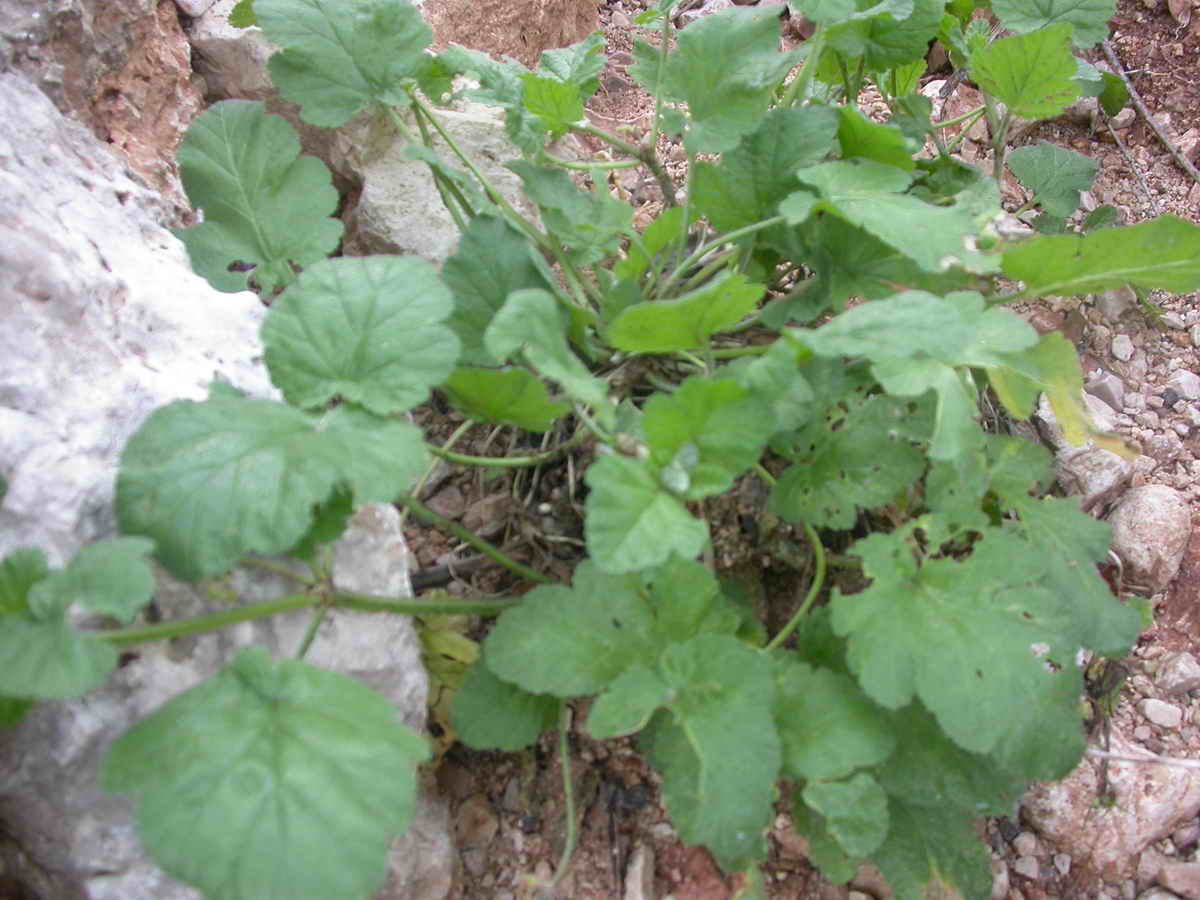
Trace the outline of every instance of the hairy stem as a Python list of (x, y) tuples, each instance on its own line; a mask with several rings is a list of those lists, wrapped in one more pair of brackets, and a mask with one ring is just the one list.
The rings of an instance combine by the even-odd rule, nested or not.
[(466, 455), (451, 451), (444, 447), (440, 448), (427, 445), (427, 449), (434, 455), (449, 462), (464, 465), (499, 468), (523, 468), (536, 466), (552, 460), (566, 453), (583, 443), (589, 437), (587, 430), (580, 428), (570, 439), (559, 445), (544, 452), (525, 456), (503, 457), (483, 457)]

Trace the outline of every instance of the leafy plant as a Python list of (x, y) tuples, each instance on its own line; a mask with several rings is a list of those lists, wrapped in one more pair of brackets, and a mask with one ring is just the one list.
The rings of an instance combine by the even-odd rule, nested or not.
[[(479, 654), (455, 643), (453, 728), (470, 746), (511, 750), (537, 741), (574, 697), (595, 696), (584, 728), (599, 740), (633, 734), (658, 770), (678, 833), (756, 885), (781, 781), (791, 785), (792, 817), (826, 876), (844, 882), (864, 858), (878, 863), (901, 898), (922, 897), (938, 883), (971, 898), (990, 895), (987, 858), (971, 820), (1007, 810), (1029, 780), (1061, 778), (1083, 753), (1077, 648), (1119, 657), (1139, 633), (1139, 611), (1114, 599), (1095, 565), (1107, 556), (1109, 529), (1050, 491), (1052, 460), (1044, 449), (980, 426), (979, 399), (987, 391), (1017, 420), (1046, 392), (1069, 439), (1120, 443), (1091, 429), (1075, 352), (1059, 335), (1038, 336), (1006, 303), (1122, 286), (1187, 292), (1200, 286), (1200, 228), (1170, 217), (1125, 228), (1070, 225), (1095, 164), (1048, 144), (1007, 153), (1006, 134), (1015, 117), (1052, 118), (1083, 92), (1106, 89), (1071, 52), (1102, 38), (1109, 5), (993, 3), (1010, 36), (993, 39), (971, 21), (971, 3), (919, 0), (794, 2), (818, 29), (800, 51), (780, 54), (774, 13), (738, 7), (674, 33), (666, 0), (643, 15), (631, 74), (657, 101), (651, 134), (638, 144), (590, 125), (582, 112), (604, 63), (600, 38), (544, 54), (538, 71), (455, 47), (433, 56), (420, 12), (400, 0), (361, 0), (335, 13), (313, 0), (243, 0), (236, 13), (280, 47), (270, 73), (307, 122), (334, 128), (363, 113), (384, 118), (428, 169), (463, 237), (441, 271), (418, 259), (326, 258), (341, 236), (329, 174), (260, 103), (224, 101), (197, 118), (179, 154), (185, 187), (206, 221), (181, 233), (198, 271), (219, 289), (276, 293), (263, 328), (266, 364), (284, 402), (249, 398), (216, 384), (206, 402), (176, 402), (154, 413), (124, 449), (116, 495), (123, 538), (90, 548), (59, 573), (29, 549), (0, 563), (3, 718), (15, 721), (33, 700), (75, 696), (101, 683), (116, 664), (115, 648), (302, 608), (500, 615)], [(382, 700), (347, 678), (248, 649), (210, 681), (173, 700), (115, 743), (102, 773), (105, 787), (134, 795), (143, 839), (166, 870), (219, 898), (362, 897), (381, 880), (384, 840), (407, 826), (424, 742), (395, 722)], [(435, 454), (465, 465), (533, 466), (585, 446), (595, 450), (586, 472), (585, 561), (560, 585), (423, 507), (411, 492)], [(455, 533), (537, 587), (517, 601), (396, 601), (333, 591), (319, 551), (365, 502), (392, 502)], [(786, 626), (770, 636), (715, 567), (705, 509), (746, 477), (770, 486), (766, 511), (806, 540), (813, 571)], [(71, 602), (128, 624), (152, 594), (148, 553), (180, 579), (218, 577), (246, 555), (291, 553), (313, 564), (307, 593), (189, 621), (80, 631), (65, 619)], [(994, 228), (1002, 211), (995, 179), (956, 160), (916, 87), (935, 36), (981, 87), (993, 141), (995, 177), (1009, 164), (1056, 235), (1006, 240)], [(441, 126), (435, 106), (459, 92), (499, 108), (519, 156), (508, 164), (540, 211), (540, 225), (520, 215)], [(401, 416), (438, 389), (472, 420), (573, 436), (540, 454), (492, 459), (432, 446)], [(643, 165), (663, 191), (663, 211), (643, 231), (605, 185), (607, 170)], [(571, 162), (555, 156), (551, 142), (569, 131), (589, 135), (625, 158)], [(891, 120), (871, 121), (853, 103), (868, 79), (889, 99)], [(663, 140), (682, 144), (687, 172), (683, 191), (658, 153)], [(829, 541), (862, 576), (826, 585)], [(316, 842), (343, 848), (334, 870)]]

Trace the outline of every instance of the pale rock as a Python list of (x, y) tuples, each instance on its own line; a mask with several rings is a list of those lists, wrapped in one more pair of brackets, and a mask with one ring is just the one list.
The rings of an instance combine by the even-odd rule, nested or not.
[[(1117, 797), (1113, 808), (1100, 808), (1095, 803), (1099, 790), (1099, 759), (1087, 758), (1062, 782), (1035, 784), (1021, 801), (1026, 821), (1061, 852), (1069, 854), (1078, 866), (1091, 866), (1108, 882), (1133, 877), (1138, 853), (1195, 817), (1200, 808), (1200, 772), (1194, 770), (1108, 760), (1109, 787)], [(1134, 754), (1140, 750), (1115, 730), (1111, 736), (1111, 750), (1118, 755)]]
[(1013, 864), (1012, 869), (1018, 874), (1028, 879), (1035, 880), (1040, 877), (1040, 865), (1037, 858), (1028, 856), (1020, 856)]
[[(394, 253), (420, 256), (439, 264), (454, 252), (461, 234), (443, 203), (426, 164), (405, 156), (406, 143), (388, 122), (362, 117), (337, 132), (328, 161), (335, 170), (362, 185), (358, 203), (347, 217), (346, 252), (355, 255)], [(522, 194), (520, 178), (503, 164), (520, 157), (520, 151), (508, 140), (502, 110), (466, 101), (456, 109), (440, 109), (435, 113), (451, 137), (509, 202), (527, 217), (537, 220), (536, 207)], [(446, 160), (453, 158), (439, 137), (432, 148)]]
[(1114, 410), (1120, 412), (1125, 406), (1125, 385), (1120, 377), (1110, 372), (1099, 370), (1085, 381), (1085, 389), (1089, 394), (1102, 400)]
[(1167, 463), (1172, 462), (1179, 458), (1185, 449), (1178, 434), (1171, 430), (1150, 435), (1144, 440), (1143, 447), (1148, 454), (1160, 463)]
[[(176, 399), (202, 399), (215, 378), (261, 398), (276, 396), (262, 365), (258, 328), (265, 310), (253, 293), (218, 293), (191, 272), (182, 245), (163, 225), (173, 214), (167, 203), (130, 179), (121, 163), (78, 124), (63, 118), (44, 95), (18, 74), (0, 74), (0, 122), (22, 123), (0, 135), (0, 471), (10, 486), (0, 511), (0, 558), (19, 546), (41, 546), (56, 567), (88, 543), (114, 535), (113, 488), (119, 453), (151, 411)], [(294, 656), (312, 617), (302, 612), (232, 627), (223, 632), (139, 647), (104, 685), (75, 701), (39, 704), (0, 741), (0, 870), (44, 896), (77, 900), (195, 900), (197, 893), (156, 869), (136, 838), (129, 799), (102, 793), (97, 782), (99, 762), (114, 738), (167, 700), (219, 670), (239, 646), (262, 645), (278, 656)], [(423, 727), (427, 686), (419, 642), (408, 618), (336, 611), (324, 618), (307, 660), (354, 675), (388, 698), (411, 727)], [(393, 506), (359, 509), (333, 554), (334, 583), (344, 590), (400, 597), (410, 594), (405, 544)], [(423, 790), (412, 828), (391, 845), (383, 899), (441, 898), (449, 891), (452, 857), (445, 804)], [(155, 601), (165, 620), (203, 614), (225, 602), (157, 571)], [(293, 592), (292, 582), (257, 569), (235, 569), (227, 580), (243, 602), (258, 603)]]
[(1095, 447), (1059, 451), (1055, 460), (1055, 469), (1057, 480), (1069, 494), (1079, 497), (1081, 508), (1088, 513), (1098, 513), (1115, 501), (1122, 493), (1131, 480), (1133, 469), (1131, 462), (1106, 449)]
[(1136, 117), (1136, 111), (1131, 107), (1124, 107), (1116, 116), (1112, 117), (1111, 123), (1114, 129), (1121, 129), (1126, 128), (1133, 124)]
[(1123, 362), (1127, 362), (1134, 356), (1135, 348), (1129, 336), (1125, 334), (1118, 334), (1113, 339), (1111, 347), (1112, 355), (1117, 359)]
[(1178, 573), (1191, 532), (1191, 518), (1189, 506), (1183, 496), (1172, 488), (1157, 484), (1148, 484), (1130, 489), (1114, 510), (1109, 520), (1113, 530), (1113, 547), (1124, 562), (1126, 582), (1144, 587), (1152, 594), (1164, 590)]
[(1182, 712), (1178, 707), (1155, 698), (1147, 698), (1140, 701), (1137, 705), (1138, 710), (1144, 718), (1160, 728), (1173, 729), (1178, 728), (1183, 718)]
[(1183, 900), (1178, 895), (1163, 888), (1151, 888), (1138, 895), (1137, 900)]
[(1126, 393), (1124, 399), (1126, 411), (1132, 413), (1138, 412), (1146, 407), (1146, 399), (1144, 394), (1140, 392), (1134, 392)]
[(1171, 862), (1164, 864), (1159, 873), (1158, 879), (1160, 884), (1185, 900), (1200, 900), (1200, 863), (1192, 862)]
[(228, 17), (238, 0), (216, 0), (190, 23), (187, 30), (195, 55), (195, 69), (204, 76), (208, 100), (233, 99), (266, 100), (276, 95), (266, 68), (269, 57), (279, 49), (269, 42), (259, 27), (237, 28), (229, 23)]
[(1113, 323), (1120, 322), (1122, 316), (1138, 304), (1138, 297), (1128, 285), (1124, 283), (1123, 287), (1107, 290), (1102, 294), (1096, 294), (1096, 306), (1106, 319)]
[(1187, 326), (1181, 315), (1174, 311), (1170, 311), (1163, 314), (1160, 319), (1163, 325), (1176, 330), (1182, 330)]
[(1010, 879), (1006, 862), (1002, 859), (992, 859), (991, 865), (993, 880), (991, 895), (991, 900), (1005, 900), (1009, 897)]
[(1200, 662), (1191, 653), (1180, 651), (1169, 654), (1159, 662), (1155, 678), (1156, 688), (1169, 697), (1180, 697), (1200, 688)]
[(194, 18), (201, 16), (213, 5), (216, 0), (175, 0), (176, 4), (180, 10), (188, 16)]
[(1200, 377), (1189, 371), (1180, 369), (1175, 372), (1167, 382), (1166, 386), (1174, 390), (1182, 397), (1189, 400), (1195, 400), (1200, 399)]
[(1056, 870), (1064, 877), (1068, 875), (1071, 869), (1072, 863), (1071, 855), (1063, 853), (1058, 853), (1054, 855), (1053, 860)]
[[(1078, 449), (1066, 441), (1051, 404), (1047, 395), (1043, 394), (1039, 400), (1036, 415), (1042, 426), (1042, 430), (1050, 446), (1057, 451), (1067, 449)], [(1112, 432), (1116, 429), (1115, 410), (1101, 399), (1084, 391), (1082, 398), (1087, 408), (1094, 427), (1102, 432)]]
[(655, 859), (652, 845), (640, 841), (633, 851), (625, 875), (623, 900), (657, 900), (657, 895), (654, 887)]
[(1200, 347), (1200, 323), (1192, 325), (1189, 330), (1190, 341), (1194, 347)]
[(1013, 842), (1013, 846), (1018, 855), (1023, 856), (1036, 856), (1040, 851), (1040, 846), (1036, 835), (1028, 831), (1024, 831), (1017, 835)]
[(132, 169), (152, 187), (161, 191), (179, 209), (184, 202), (173, 157), (187, 123), (199, 112), (203, 103), (190, 66), (190, 50), (173, 4), (141, 0), (56, 0), (47, 3), (30, 0), (0, 0), (0, 70), (23, 74), (47, 95), (59, 111), (85, 124), (106, 150), (122, 156)]

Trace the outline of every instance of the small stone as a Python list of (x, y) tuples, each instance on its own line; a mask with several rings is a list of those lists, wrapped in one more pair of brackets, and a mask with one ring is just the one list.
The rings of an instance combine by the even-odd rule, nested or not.
[(441, 490), (427, 501), (428, 507), (439, 515), (449, 519), (457, 519), (462, 516), (466, 508), (465, 497), (457, 486), (451, 485)]
[(1136, 305), (1137, 301), (1136, 295), (1132, 289), (1127, 286), (1122, 286), (1096, 295), (1095, 305), (1109, 322), (1115, 323), (1120, 319), (1132, 308)]
[(1131, 339), (1128, 335), (1122, 334), (1118, 334), (1112, 341), (1111, 351), (1114, 357), (1123, 362), (1128, 362), (1133, 356), (1135, 349)]
[(1054, 855), (1053, 860), (1056, 868), (1062, 876), (1068, 875), (1070, 871), (1072, 863), (1072, 858), (1069, 854), (1059, 853)]
[(992, 859), (991, 864), (993, 883), (991, 895), (991, 900), (1008, 900), (1009, 896), (1010, 882), (1007, 866), (1003, 859)]
[(649, 844), (639, 843), (633, 852), (626, 873), (623, 900), (655, 900), (656, 896), (654, 888), (654, 874), (655, 870), (653, 850)]
[(1146, 396), (1140, 392), (1132, 392), (1126, 394), (1124, 398), (1125, 410), (1130, 413), (1136, 413), (1146, 407)]
[(1186, 438), (1189, 434), (1191, 429), (1187, 423), (1181, 422), (1176, 422), (1172, 424), (1173, 430), (1181, 437)]
[(1169, 655), (1160, 662), (1155, 679), (1157, 688), (1168, 697), (1182, 696), (1200, 688), (1200, 663), (1191, 653), (1180, 651)]
[(1029, 831), (1022, 831), (1013, 841), (1013, 846), (1019, 856), (1036, 856), (1040, 848), (1036, 835)]
[(1040, 866), (1037, 858), (1028, 856), (1022, 856), (1017, 859), (1013, 865), (1013, 870), (1018, 874), (1028, 879), (1035, 880), (1039, 878), (1040, 874)]
[(1200, 376), (1186, 370), (1177, 370), (1167, 382), (1167, 387), (1175, 391), (1184, 399), (1195, 400), (1200, 399)]
[(1189, 333), (1191, 342), (1194, 347), (1200, 347), (1200, 323), (1191, 326)]
[(1123, 410), (1125, 403), (1125, 385), (1121, 378), (1113, 373), (1100, 370), (1087, 380), (1084, 388), (1089, 394), (1102, 400), (1117, 411)]
[(1133, 734), (1134, 739), (1140, 743), (1144, 743), (1153, 737), (1153, 731), (1149, 726), (1143, 725), (1139, 725), (1134, 729)]
[(1178, 728), (1182, 722), (1182, 712), (1178, 707), (1155, 698), (1148, 698), (1139, 702), (1137, 707), (1140, 713), (1148, 720), (1161, 728), (1172, 729)]
[(1185, 328), (1186, 324), (1181, 316), (1177, 313), (1172, 311), (1164, 313), (1159, 320), (1166, 326), (1174, 329), (1181, 330)]
[(1159, 883), (1164, 887), (1189, 900), (1200, 897), (1200, 863), (1173, 862), (1165, 864), (1159, 874)]

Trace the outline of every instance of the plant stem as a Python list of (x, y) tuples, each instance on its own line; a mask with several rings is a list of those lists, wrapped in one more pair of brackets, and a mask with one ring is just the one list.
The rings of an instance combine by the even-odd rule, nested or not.
[(664, 202), (669, 206), (677, 206), (675, 195), (676, 186), (657, 158), (655, 144), (647, 147), (634, 144), (593, 125), (589, 124), (585, 126), (573, 126), (571, 130), (598, 138), (608, 143), (616, 149), (633, 157), (646, 166), (653, 174), (664, 194)]
[(325, 619), (329, 607), (322, 603), (314, 612), (304, 636), (296, 654), (296, 659), (303, 659), (314, 640), (321, 622)]
[(641, 159), (582, 162), (569, 160), (545, 153), (543, 158), (561, 168), (584, 171), (599, 170), (615, 170), (635, 168), (644, 164)]
[(256, 557), (248, 557), (240, 561), (242, 565), (260, 569), (313, 588), (317, 583), (317, 579), (300, 574), (272, 560)]
[(505, 213), (509, 220), (523, 231), (541, 248), (549, 250), (546, 236), (510, 204), (491, 183), (483, 173), (448, 134), (432, 111), (414, 92), (409, 92), (414, 107), (421, 110), (449, 148), (481, 185), (488, 196)]
[(251, 606), (239, 607), (181, 620), (102, 631), (85, 632), (90, 636), (118, 647), (123, 647), (216, 631), (232, 625), (267, 618), (281, 613), (310, 608), (324, 602), (334, 607), (369, 612), (381, 612), (421, 616), (444, 614), (496, 615), (521, 601), (514, 599), (479, 601), (437, 601), (414, 598), (398, 599), (346, 593), (335, 593), (326, 597), (316, 594), (295, 594)]
[(808, 89), (811, 84), (823, 50), (825, 41), (824, 28), (818, 25), (812, 37), (806, 42), (809, 48), (807, 55), (800, 71), (788, 86), (780, 102), (780, 107), (786, 107), (802, 104), (808, 99)]
[(826, 569), (825, 551), (816, 531), (809, 523), (805, 522), (803, 527), (813, 550), (815, 561), (815, 571), (807, 594), (801, 605), (779, 633), (764, 648), (769, 652), (780, 646), (798, 626), (815, 601), (824, 584)]
[(571, 709), (563, 703), (559, 736), (559, 752), (563, 778), (564, 790), (565, 842), (554, 876), (548, 887), (547, 894), (552, 896), (555, 889), (565, 875), (572, 860), (577, 841), (578, 831), (576, 820), (574, 786), (571, 774), (569, 736), (571, 720)]
[(777, 225), (786, 224), (786, 216), (776, 216), (771, 218), (752, 224), (718, 236), (712, 240), (705, 242), (680, 264), (676, 268), (660, 287), (660, 291), (669, 287), (682, 277), (684, 273), (715, 248), (740, 238)]
[(447, 531), (523, 579), (538, 583), (551, 584), (556, 582), (531, 568), (512, 559), (497, 548), (458, 523), (439, 515), (410, 495), (402, 495), (397, 501), (419, 518), (442, 530)]
[(588, 430), (581, 428), (569, 439), (556, 447), (541, 453), (525, 456), (503, 457), (485, 457), (471, 456), (454, 452), (447, 449), (426, 445), (428, 450), (434, 455), (449, 462), (465, 465), (500, 468), (519, 468), (536, 466), (552, 460), (566, 453), (583, 443), (588, 436)]
[(715, 349), (710, 351), (713, 359), (733, 359), (751, 356), (758, 356), (765, 355), (773, 345), (772, 343), (735, 348)]

